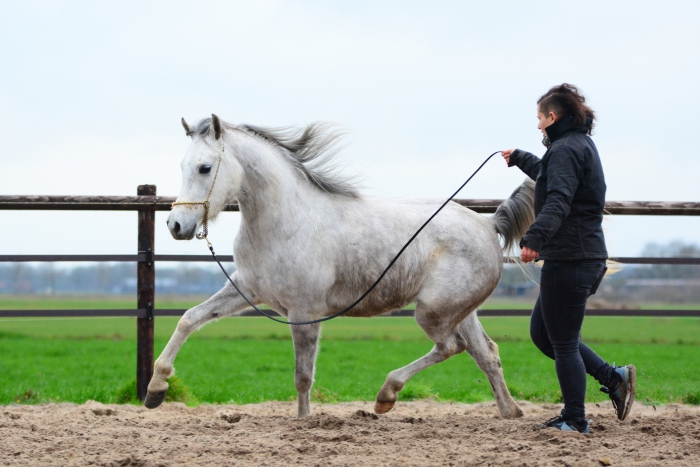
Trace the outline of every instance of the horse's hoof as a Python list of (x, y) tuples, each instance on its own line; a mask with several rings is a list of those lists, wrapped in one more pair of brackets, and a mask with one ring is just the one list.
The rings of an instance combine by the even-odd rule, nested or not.
[(386, 402), (376, 401), (374, 411), (378, 414), (383, 414), (388, 412), (393, 409), (394, 405), (395, 405), (395, 401), (390, 402)]
[(161, 405), (164, 400), (167, 393), (167, 388), (166, 390), (152, 393), (148, 392), (146, 397), (144, 401), (144, 406), (147, 408), (152, 409), (156, 408)]
[(524, 416), (524, 414), (522, 410), (518, 408), (517, 410), (513, 410), (507, 414), (503, 415), (502, 414), (502, 418), (507, 419), (515, 419), (520, 418)]
[(524, 416), (524, 413), (522, 409), (518, 406), (517, 409), (514, 414), (512, 418), (520, 418)]

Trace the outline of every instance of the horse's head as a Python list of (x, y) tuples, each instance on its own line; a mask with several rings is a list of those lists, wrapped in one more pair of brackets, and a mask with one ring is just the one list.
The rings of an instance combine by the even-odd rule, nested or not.
[(203, 203), (208, 202), (208, 219), (212, 219), (231, 201), (236, 198), (240, 190), (243, 170), (237, 160), (226, 152), (226, 143), (221, 123), (216, 114), (210, 119), (203, 119), (192, 130), (183, 118), (182, 123), (187, 135), (193, 139), (181, 163), (182, 175), (182, 185), (180, 193), (167, 220), (168, 227), (173, 237), (178, 240), (189, 240), (194, 238), (196, 231), (204, 222), (205, 207)]

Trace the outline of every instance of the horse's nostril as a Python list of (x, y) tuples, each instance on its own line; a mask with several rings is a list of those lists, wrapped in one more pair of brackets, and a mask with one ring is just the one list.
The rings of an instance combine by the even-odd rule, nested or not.
[(174, 229), (175, 233), (179, 233), (181, 229), (179, 222), (175, 222)]

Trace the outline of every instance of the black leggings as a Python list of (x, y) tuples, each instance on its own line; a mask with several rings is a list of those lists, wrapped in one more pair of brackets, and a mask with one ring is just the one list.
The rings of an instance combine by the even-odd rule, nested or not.
[(531, 316), (530, 329), (531, 338), (537, 347), (547, 356), (555, 360), (555, 366), (565, 405), (561, 415), (566, 419), (585, 420), (586, 372), (592, 376), (604, 386), (608, 386), (614, 369), (579, 339), (587, 300), (596, 290), (606, 270), (605, 260), (581, 261), (552, 261), (546, 260), (541, 270), (540, 293)]

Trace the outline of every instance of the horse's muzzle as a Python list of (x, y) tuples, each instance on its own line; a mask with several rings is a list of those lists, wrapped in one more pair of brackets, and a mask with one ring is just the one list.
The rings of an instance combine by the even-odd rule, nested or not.
[(184, 228), (178, 221), (173, 221), (171, 222), (169, 218), (166, 223), (170, 232), (174, 239), (179, 240), (191, 240), (195, 235), (197, 225), (195, 224), (188, 228)]

